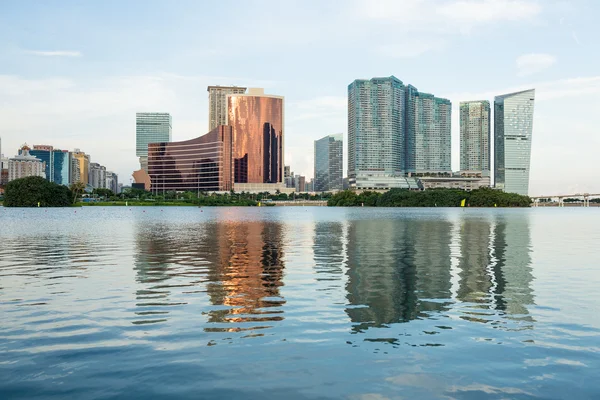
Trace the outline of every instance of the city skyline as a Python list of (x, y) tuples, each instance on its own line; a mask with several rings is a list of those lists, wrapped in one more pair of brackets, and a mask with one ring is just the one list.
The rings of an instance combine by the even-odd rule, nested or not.
[[(600, 6), (587, 1), (568, 2), (521, 0), (484, 2), (467, 10), (461, 8), (464, 1), (442, 0), (435, 2), (423, 0), (410, 5), (383, 2), (375, 10), (358, 1), (338, 6), (306, 2), (302, 8), (280, 3), (276, 7), (250, 2), (234, 8), (228, 3), (205, 7), (195, 4), (169, 6), (155, 1), (143, 2), (145, 20), (160, 27), (176, 24), (181, 29), (174, 31), (158, 27), (151, 33), (134, 17), (139, 8), (135, 0), (119, 9), (120, 18), (105, 27), (106, 16), (114, 14), (114, 7), (89, 4), (76, 7), (69, 1), (27, 7), (19, 3), (1, 6), (0, 25), (3, 71), (0, 75), (0, 100), (11, 106), (0, 110), (4, 154), (11, 157), (23, 142), (50, 143), (62, 149), (80, 147), (100, 160), (114, 160), (111, 166), (125, 182), (138, 162), (133, 155), (132, 114), (141, 110), (168, 110), (174, 118), (173, 140), (184, 140), (203, 135), (208, 124), (206, 87), (212, 85), (260, 86), (286, 97), (286, 163), (303, 176), (313, 176), (312, 141), (330, 133), (344, 131), (347, 121), (346, 85), (356, 78), (395, 75), (452, 102), (452, 170), (459, 171), (459, 102), (479, 99), (492, 101), (498, 95), (536, 87), (535, 137), (531, 156), (530, 195), (539, 195), (598, 191), (600, 167), (595, 162), (595, 150), (600, 144), (593, 116), (600, 92), (599, 58), (591, 49), (598, 32), (592, 17)], [(272, 35), (272, 29), (250, 30), (252, 19), (267, 9), (277, 17), (278, 35)], [(309, 18), (316, 28), (307, 34), (298, 22), (298, 18)], [(272, 48), (282, 51), (282, 57), (265, 61)], [(226, 26), (216, 23), (226, 16), (231, 23)], [(353, 63), (338, 62), (353, 53)], [(520, 7), (502, 7), (516, 1)], [(425, 30), (423, 26), (436, 26), (435, 30)], [(407, 43), (401, 38), (416, 37)], [(196, 23), (199, 15), (206, 23)], [(557, 158), (563, 167), (555, 168)], [(474, 59), (473, 48), (480, 50)]]

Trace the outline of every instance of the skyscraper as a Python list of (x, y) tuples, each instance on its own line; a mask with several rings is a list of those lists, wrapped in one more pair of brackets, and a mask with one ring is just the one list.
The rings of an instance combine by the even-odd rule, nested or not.
[(418, 174), (451, 172), (451, 102), (446, 99), (436, 97), (431, 94), (420, 92), (410, 84), (406, 90), (405, 159), (405, 171)]
[(494, 106), (494, 173), (495, 187), (504, 191), (524, 195), (528, 195), (531, 148), (535, 94), (535, 89), (523, 91), (495, 97)]
[(106, 188), (106, 167), (101, 165), (97, 163), (90, 163), (89, 170), (89, 176), (88, 180), (89, 184), (94, 188)]
[(78, 160), (79, 164), (79, 181), (87, 185), (89, 181), (89, 167), (91, 159), (90, 156), (79, 150), (79, 149), (75, 149), (72, 155), (74, 159)]
[(367, 188), (379, 186), (398, 187), (400, 178), (404, 176), (404, 151), (405, 87), (403, 83), (394, 76), (384, 78), (374, 78), (370, 80), (356, 80), (348, 86), (348, 175), (351, 186), (358, 188), (363, 187)]
[(227, 104), (227, 95), (238, 94), (242, 94), (246, 93), (246, 87), (226, 86), (208, 86), (207, 90), (209, 94), (209, 132), (221, 125), (227, 125), (227, 115), (228, 111)]
[(140, 164), (142, 169), (147, 170), (148, 143), (170, 142), (172, 139), (172, 119), (170, 113), (136, 113), (136, 154), (140, 159)]
[(319, 192), (343, 189), (343, 143), (342, 134), (332, 134), (325, 137), (314, 142), (314, 191)]
[(425, 93), (421, 93), (412, 85), (405, 86), (397, 77), (392, 76), (387, 78), (374, 78), (370, 80), (355, 80), (348, 88), (348, 175), (350, 187), (359, 189), (419, 188), (418, 181), (413, 177), (406, 178), (406, 173), (416, 174), (447, 173), (451, 172), (451, 101)]
[(469, 101), (460, 103), (460, 170), (464, 173), (480, 173), (484, 176), (490, 176), (490, 169), (491, 149), (490, 144), (491, 140), (490, 136), (491, 132), (490, 127), (491, 120), (490, 115), (490, 103), (486, 100), (480, 101)]
[[(281, 184), (283, 180), (284, 112), (284, 100), (283, 96), (265, 95), (263, 89), (249, 89), (248, 94), (232, 94), (228, 96), (228, 119), (227, 124), (231, 126), (233, 130), (234, 181), (237, 187), (252, 190), (261, 187), (265, 190), (284, 188)], [(245, 184), (253, 184), (252, 187), (243, 185)]]

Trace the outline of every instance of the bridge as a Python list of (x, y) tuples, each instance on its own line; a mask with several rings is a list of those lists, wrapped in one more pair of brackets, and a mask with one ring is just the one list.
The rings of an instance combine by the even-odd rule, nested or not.
[[(564, 199), (571, 198), (583, 200), (581, 207), (590, 207), (590, 199), (600, 197), (600, 193), (595, 194), (585, 193), (575, 193), (577, 194), (561, 195), (537, 196), (534, 197), (530, 196), (533, 201), (533, 207), (546, 206), (552, 206), (565, 207), (565, 203)], [(542, 202), (541, 199), (548, 199), (553, 200), (550, 202)], [(591, 203), (595, 206), (600, 206), (600, 203)], [(578, 204), (578, 207), (580, 203), (566, 203), (569, 204)]]

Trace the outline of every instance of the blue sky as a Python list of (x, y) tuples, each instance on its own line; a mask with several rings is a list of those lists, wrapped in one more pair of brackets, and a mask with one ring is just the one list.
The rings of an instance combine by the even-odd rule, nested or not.
[(50, 144), (63, 149), (79, 148), (91, 154), (93, 160), (118, 173), (121, 181), (128, 184), (132, 170), (138, 166), (135, 156), (135, 111), (167, 111), (173, 115), (173, 140), (183, 140), (206, 133), (208, 124), (207, 85), (231, 84), (265, 88), (266, 92), (285, 96), (286, 161), (296, 173), (312, 176), (313, 141), (329, 133), (347, 133), (347, 85), (355, 79), (393, 75), (425, 92), (451, 99), (454, 106), (453, 143), (453, 168), (458, 170), (458, 102), (486, 98), (522, 89), (536, 88), (536, 98), (530, 191), (532, 195), (589, 191), (600, 192), (600, 131), (596, 116), (600, 108), (600, 28), (595, 23), (600, 14), (600, 2), (593, 0), (557, 1), (553, 0), (251, 1), (46, 1), (4, 1), (0, 2), (0, 133), (3, 154), (13, 156), (20, 144)]

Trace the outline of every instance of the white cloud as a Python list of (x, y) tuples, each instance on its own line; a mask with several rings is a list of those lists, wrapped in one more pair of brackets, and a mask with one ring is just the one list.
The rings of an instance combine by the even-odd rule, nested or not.
[(548, 54), (538, 53), (532, 53), (530, 54), (525, 54), (520, 56), (516, 59), (516, 63), (518, 71), (518, 76), (522, 77), (532, 75), (542, 71), (549, 68), (554, 65), (557, 61), (556, 57), (552, 55)]
[(81, 57), (82, 53), (78, 51), (44, 51), (30, 50), (26, 50), (25, 53), (28, 54), (39, 56), (50, 57)]
[(525, 0), (462, 0), (444, 3), (437, 9), (437, 13), (442, 16), (458, 22), (484, 23), (506, 21), (515, 21), (532, 19), (541, 13), (541, 7), (537, 1)]
[(531, 20), (542, 13), (542, 8), (537, 0), (454, 0), (450, 1), (444, 0), (381, 0), (376, 2), (366, 1), (360, 1), (356, 3), (356, 14), (358, 18), (401, 23), (398, 29), (429, 31), (446, 31), (450, 30), (464, 33), (469, 31), (476, 25), (514, 21), (520, 21)]

